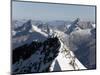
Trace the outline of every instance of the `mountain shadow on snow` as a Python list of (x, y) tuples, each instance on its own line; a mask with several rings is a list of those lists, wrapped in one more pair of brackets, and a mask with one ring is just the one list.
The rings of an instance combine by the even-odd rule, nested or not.
[(38, 42), (34, 41), (30, 44), (25, 44), (17, 48), (13, 49), (12, 58), (12, 65), (13, 63), (12, 68), (12, 72), (15, 74), (23, 74), (28, 73), (43, 72), (49, 72), (49, 68), (53, 61), (57, 56), (59, 52), (60, 44), (60, 42), (58, 38), (56, 37), (54, 38), (49, 38), (43, 42)]

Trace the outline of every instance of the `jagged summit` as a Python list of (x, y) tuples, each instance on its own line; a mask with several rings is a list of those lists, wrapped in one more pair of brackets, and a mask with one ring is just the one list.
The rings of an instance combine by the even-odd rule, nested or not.
[(14, 38), (12, 38), (13, 42), (12, 40), (13, 45), (13, 49), (18, 47), (27, 43), (31, 43), (33, 41), (43, 41), (47, 39), (47, 34), (41, 31), (41, 29), (40, 29), (31, 23), (31, 20), (28, 20), (28, 21), (24, 23), (15, 29), (11, 31), (15, 34), (11, 36)]
[[(52, 27), (47, 24), (43, 25), (43, 23), (38, 23), (38, 25), (34, 25), (32, 22), (32, 20), (24, 21), (26, 22), (18, 26), (18, 29), (16, 26), (12, 31), (12, 33), (14, 33), (12, 40), (13, 53), (13, 57), (12, 66), (13, 73), (28, 73), (43, 72), (60, 71), (71, 70), (75, 70), (88, 69), (95, 68), (95, 42), (96, 28), (94, 28), (90, 26), (88, 27), (86, 24), (86, 28), (82, 27), (78, 25), (79, 19), (77, 18), (74, 22), (70, 23), (70, 24), (66, 30), (67, 31), (60, 30), (55, 27)], [(88, 24), (91, 25), (93, 24)], [(84, 48), (86, 49), (83, 49)], [(92, 57), (94, 58), (91, 58)]]
[(68, 34), (69, 34), (75, 30), (76, 28), (79, 29), (78, 25), (77, 25), (80, 20), (78, 17), (74, 22), (72, 22), (70, 26), (66, 32)]

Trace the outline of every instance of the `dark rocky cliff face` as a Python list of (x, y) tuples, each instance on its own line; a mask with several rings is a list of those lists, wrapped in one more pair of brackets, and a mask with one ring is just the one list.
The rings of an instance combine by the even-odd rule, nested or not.
[(48, 38), (46, 41), (42, 42), (35, 42), (37, 41), (30, 43), (32, 44), (25, 44), (17, 48), (13, 49), (12, 58), (12, 65), (13, 63), (12, 68), (12, 72), (15, 74), (20, 74), (24, 73), (23, 74), (27, 73), (42, 72), (49, 72), (49, 68), (56, 56), (58, 55), (60, 46), (60, 42), (58, 38), (56, 37), (54, 38)]

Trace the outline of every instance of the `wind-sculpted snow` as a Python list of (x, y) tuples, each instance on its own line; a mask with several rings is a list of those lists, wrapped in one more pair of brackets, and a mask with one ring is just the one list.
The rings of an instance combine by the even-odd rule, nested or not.
[(14, 49), (13, 52), (13, 62), (12, 60), (13, 64), (12, 67), (13, 73), (17, 74), (26, 73), (42, 72), (49, 72), (49, 68), (52, 63), (52, 62), (58, 54), (59, 53), (60, 43), (57, 37), (53, 38), (50, 38), (43, 42), (44, 43), (40, 42), (32, 42), (32, 43), (28, 45), (29, 44), (26, 44), (20, 47)]
[[(61, 44), (61, 46), (60, 47), (58, 56), (55, 59), (50, 67), (50, 71), (67, 71), (67, 70), (80, 70), (80, 69), (86, 69), (86, 67), (76, 57), (72, 51), (67, 47), (68, 44), (66, 42), (68, 42), (68, 41), (65, 41), (65, 39), (68, 40), (68, 39), (66, 39), (66, 38), (68, 38), (67, 34), (66, 36), (64, 36), (65, 34), (64, 32), (61, 32), (61, 31), (56, 31), (56, 33), (55, 33), (59, 39)], [(65, 37), (67, 37), (65, 38)], [(63, 37), (62, 37), (63, 36)]]

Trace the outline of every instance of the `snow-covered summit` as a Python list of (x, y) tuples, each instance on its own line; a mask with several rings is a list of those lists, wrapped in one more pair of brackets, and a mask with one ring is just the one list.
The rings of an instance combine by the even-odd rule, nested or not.
[[(78, 21), (79, 21), (78, 19), (71, 23), (68, 27), (69, 34), (63, 31), (61, 31), (58, 29), (50, 27), (48, 25), (44, 28), (42, 30), (42, 27), (38, 27), (38, 26), (31, 23), (31, 21), (28, 21), (26, 22), (22, 25), (20, 26), (19, 24), (19, 28), (17, 30), (11, 31), (14, 33), (13, 38), (13, 66), (12, 64), (13, 73), (27, 73), (44, 72), (57, 71), (78, 70), (91, 68), (89, 65), (95, 66), (95, 62), (93, 62), (91, 63), (90, 61), (94, 61), (95, 58), (93, 52), (95, 52), (94, 48), (95, 48), (95, 37), (93, 37), (96, 33), (95, 34), (96, 29), (94, 28), (90, 29), (92, 28), (81, 29), (78, 25)], [(88, 61), (84, 61), (83, 63), (83, 60), (87, 60)], [(82, 48), (84, 47), (85, 49), (83, 50)], [(94, 59), (90, 58), (92, 56), (93, 58)], [(88, 58), (86, 58), (87, 55)], [(92, 45), (93, 47), (91, 47)], [(82, 58), (81, 56), (82, 54)], [(44, 29), (46, 30), (43, 30)], [(85, 59), (84, 58), (85, 56)], [(88, 60), (89, 59), (89, 62)], [(92, 55), (93, 54), (93, 56)]]
[(15, 28), (17, 29), (12, 30), (12, 35), (13, 33), (12, 37), (14, 38), (12, 38), (13, 48), (16, 48), (27, 43), (31, 43), (33, 41), (42, 41), (46, 40), (48, 35), (44, 32), (40, 31), (42, 30), (40, 29), (36, 26), (31, 24), (31, 20), (28, 21), (24, 23), (22, 24), (24, 25), (19, 25), (19, 27)]

